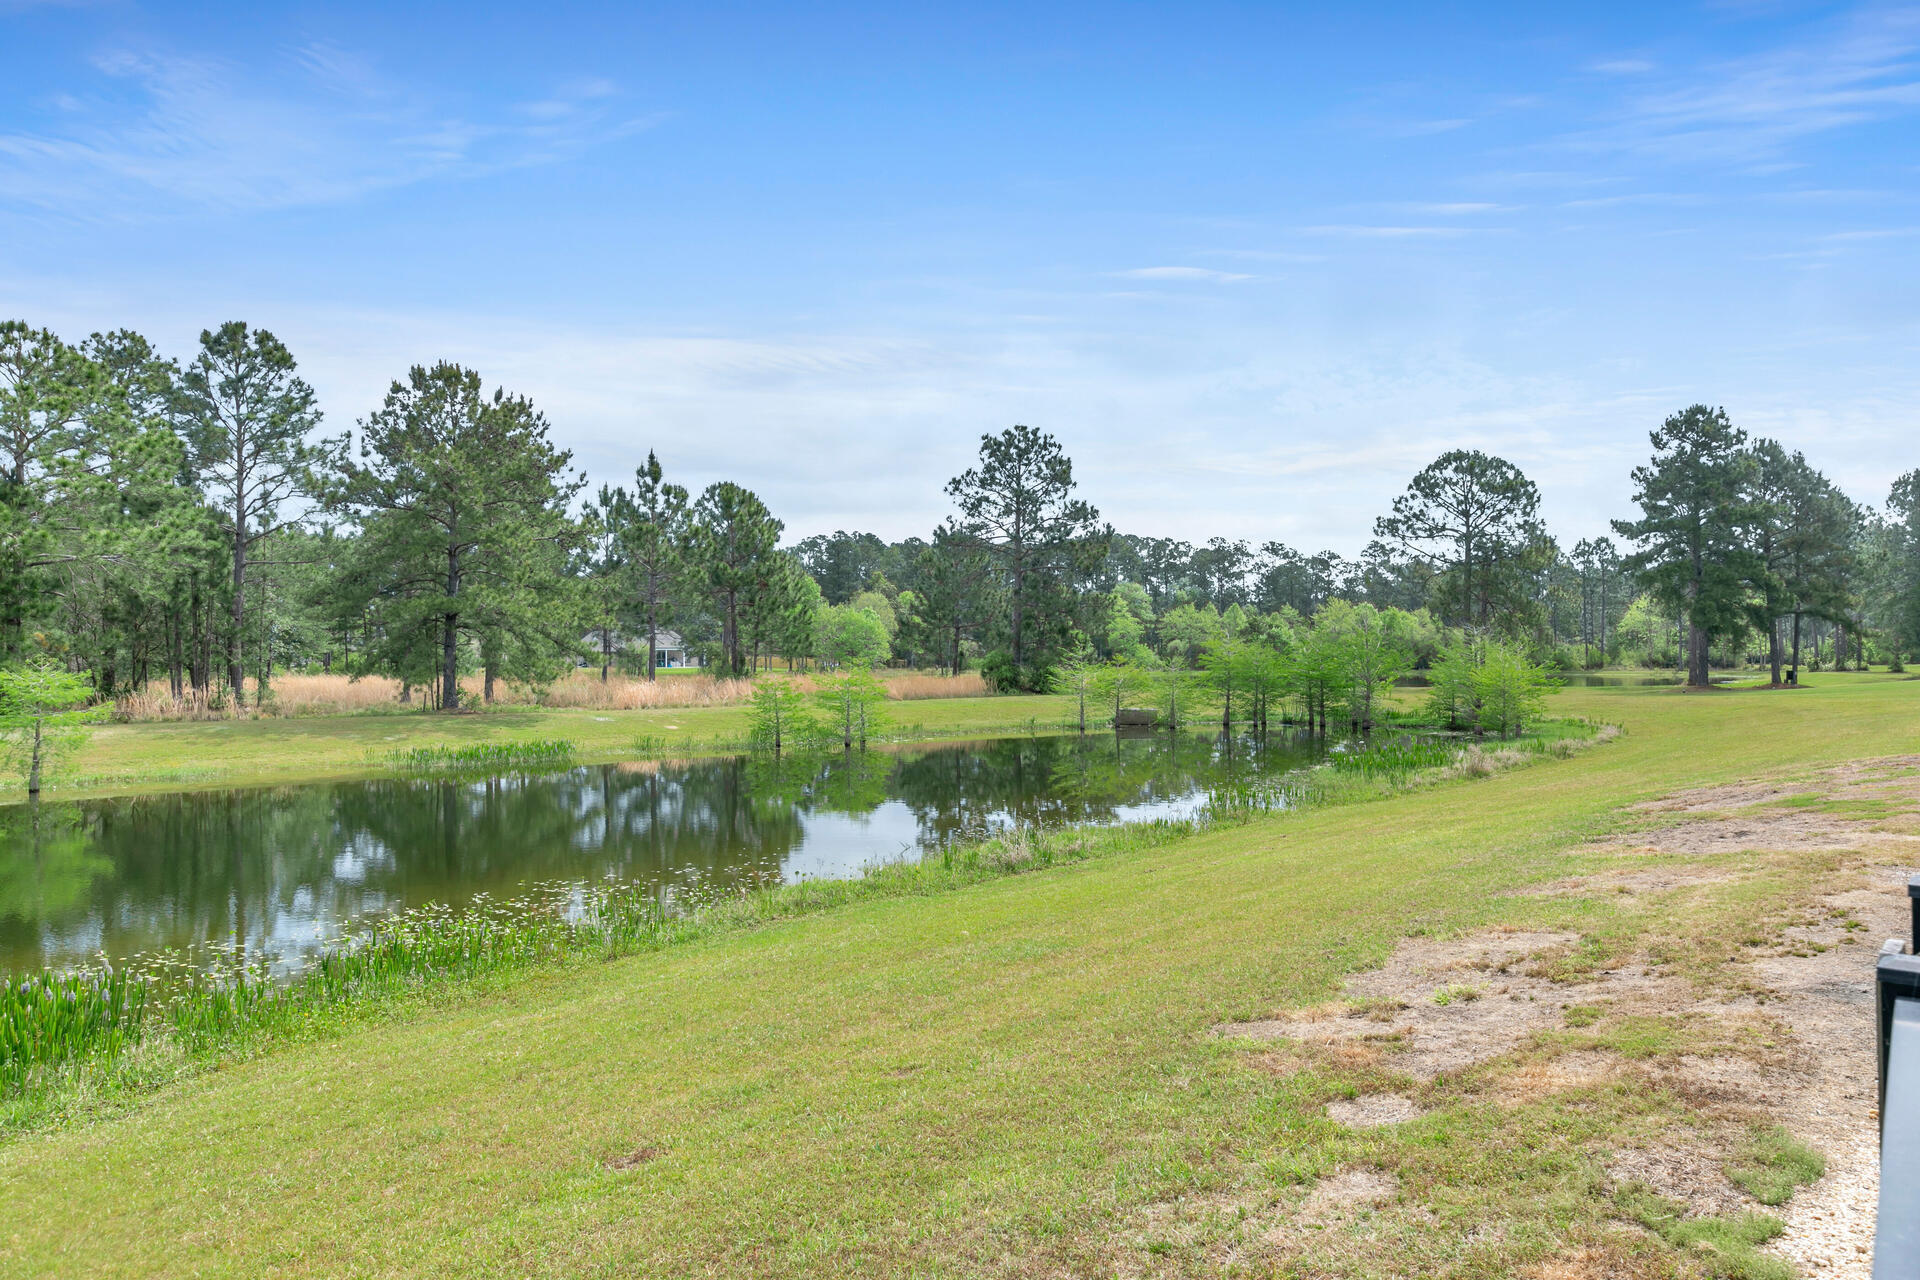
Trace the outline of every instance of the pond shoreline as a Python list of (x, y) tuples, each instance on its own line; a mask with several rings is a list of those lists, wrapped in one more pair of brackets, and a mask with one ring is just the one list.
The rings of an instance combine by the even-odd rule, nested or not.
[[(97, 1106), (118, 1106), (224, 1058), (335, 1030), (400, 1001), (456, 995), (459, 990), (544, 967), (644, 952), (864, 901), (941, 893), (997, 878), (1178, 841), (1215, 828), (1273, 817), (1281, 806), (1246, 803), (1243, 797), (1185, 818), (1068, 826), (1042, 832), (1022, 828), (943, 850), (938, 857), (879, 865), (857, 879), (804, 881), (746, 890), (676, 914), (615, 892), (585, 926), (494, 911), (414, 915), (321, 958), (286, 983), (258, 973), (187, 975), (165, 1001), (109, 1007), (97, 1015), (96, 1042), (83, 1033), (45, 1042), (40, 1060), (14, 1061), (12, 1088), (0, 1070), (0, 1133), (32, 1130)], [(1523, 739), (1488, 752), (1464, 742), (1451, 764), (1380, 772), (1315, 769), (1285, 807), (1300, 809), (1381, 799), (1413, 788), (1476, 778), (1537, 761), (1566, 757), (1614, 736), (1586, 724), (1583, 736)], [(36, 1007), (57, 1011), (89, 996), (86, 974), (48, 985), (37, 1006), (31, 984), (13, 986), (15, 1006), (0, 1008), (0, 1042), (35, 1045)], [(158, 1020), (150, 1039), (139, 1029)]]

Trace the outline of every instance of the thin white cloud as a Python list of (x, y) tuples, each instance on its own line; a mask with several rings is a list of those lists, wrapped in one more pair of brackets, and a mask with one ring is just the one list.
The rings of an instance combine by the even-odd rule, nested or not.
[(1452, 238), (1467, 235), (1468, 229), (1457, 226), (1412, 225), (1332, 224), (1303, 227), (1304, 232), (1316, 235), (1369, 238)]
[[(277, 76), (261, 77), (219, 59), (121, 50), (96, 58), (94, 69), (115, 93), (66, 93), (62, 111), (39, 131), (0, 134), (0, 199), (82, 218), (125, 218), (198, 210), (240, 211), (343, 202), (382, 189), (556, 162), (647, 127), (657, 118), (615, 115), (612, 86), (601, 80), (565, 86), (512, 119), (470, 119), (449, 114), (416, 90), (383, 77), (369, 59), (327, 43), (290, 50)], [(136, 106), (126, 107), (123, 86), (131, 86)]]
[(1125, 270), (1113, 273), (1118, 276), (1138, 279), (1230, 283), (1255, 279), (1253, 275), (1192, 266), (1153, 266)]
[(1600, 74), (1618, 76), (1632, 76), (1643, 75), (1656, 69), (1656, 64), (1644, 59), (1623, 58), (1598, 61), (1590, 65), (1591, 70)]
[(1634, 192), (1610, 196), (1579, 199), (1561, 202), (1561, 208), (1605, 208), (1638, 205), (1693, 206), (1706, 203), (1708, 197), (1695, 193), (1657, 192)]
[(1613, 122), (1566, 137), (1563, 144), (1585, 151), (1635, 153), (1678, 163), (1721, 162), (1750, 167), (1780, 161), (1779, 153), (1796, 141), (1825, 132), (1909, 115), (1920, 107), (1920, 9), (1905, 7), (1863, 10), (1780, 48), (1742, 59), (1674, 72), (1664, 87), (1652, 87), (1627, 101)]
[(1436, 203), (1416, 203), (1405, 206), (1409, 211), (1434, 216), (1461, 216), (1514, 211), (1515, 206), (1486, 202), (1440, 202)]

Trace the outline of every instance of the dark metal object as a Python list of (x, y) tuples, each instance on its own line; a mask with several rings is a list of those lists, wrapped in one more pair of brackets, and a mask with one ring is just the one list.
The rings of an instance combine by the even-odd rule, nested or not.
[[(1914, 1001), (1920, 1007), (1920, 958), (1908, 953), (1907, 943), (1900, 939), (1890, 939), (1883, 945), (1876, 969), (1877, 1001), (1876, 1029), (1878, 1096), (1882, 1136), (1884, 1142), (1891, 1034), (1896, 1002), (1902, 999)], [(1912, 1135), (1914, 1141), (1920, 1142), (1920, 1132)]]
[[(1875, 1236), (1873, 1277), (1877, 1280), (1913, 1280), (1920, 1277), (1920, 960), (1907, 940), (1895, 938), (1884, 943), (1876, 967), (1876, 1034), (1880, 1145), (1880, 1191)], [(1908, 880), (1913, 945), (1920, 945), (1920, 874)]]
[(1909, 937), (1912, 944), (1906, 949), (1910, 951), (1920, 950), (1920, 873), (1910, 877), (1907, 888), (1910, 900), (1911, 914), (1911, 927)]
[[(1888, 1070), (1882, 1079), (1880, 1185), (1874, 1247), (1873, 1280), (1913, 1280), (1920, 1275), (1920, 1212), (1916, 1212), (1916, 1202), (1920, 1202), (1920, 1000), (1903, 997), (1893, 1000), (1890, 1018), (1883, 1025), (1883, 1058)], [(1884, 967), (1889, 959), (1911, 961), (1914, 956), (1884, 956), (1881, 963)]]

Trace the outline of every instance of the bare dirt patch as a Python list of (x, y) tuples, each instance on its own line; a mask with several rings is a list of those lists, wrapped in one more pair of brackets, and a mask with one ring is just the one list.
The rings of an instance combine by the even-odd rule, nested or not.
[(1607, 1165), (1607, 1175), (1617, 1184), (1642, 1183), (1665, 1198), (1685, 1203), (1694, 1214), (1704, 1216), (1726, 1214), (1753, 1207), (1753, 1202), (1728, 1180), (1723, 1171), (1720, 1151), (1700, 1145), (1686, 1135), (1672, 1134), (1651, 1146), (1618, 1152)]
[[(1255, 1022), (1217, 1026), (1216, 1034), (1269, 1043), (1254, 1061), (1281, 1073), (1316, 1061), (1391, 1070), (1428, 1081), (1479, 1063), (1504, 1060), (1469, 1088), (1515, 1106), (1575, 1090), (1616, 1086), (1663, 1091), (1682, 1101), (1690, 1123), (1593, 1153), (1614, 1185), (1641, 1184), (1703, 1216), (1755, 1210), (1780, 1216), (1787, 1230), (1767, 1247), (1819, 1280), (1867, 1280), (1877, 1188), (1873, 1042), (1873, 968), (1880, 942), (1911, 929), (1904, 883), (1920, 831), (1920, 756), (1858, 762), (1795, 783), (1747, 783), (1688, 792), (1643, 808), (1674, 823), (1600, 845), (1620, 861), (1540, 888), (1542, 896), (1659, 893), (1806, 868), (1824, 875), (1823, 887), (1781, 914), (1776, 894), (1766, 916), (1743, 921), (1740, 951), (1701, 987), (1635, 963), (1599, 973), (1583, 969), (1571, 933), (1495, 931), (1454, 939), (1409, 938), (1379, 969), (1352, 976), (1341, 1000)], [(1367, 1212), (1402, 1218), (1426, 1212), (1377, 1172), (1348, 1169), (1298, 1200), (1284, 1194), (1239, 1229), (1240, 1249), (1286, 1255), (1325, 1247), (1324, 1223), (1359, 1223)], [(1777, 1124), (1827, 1158), (1827, 1173), (1777, 1207), (1760, 1206), (1727, 1177), (1756, 1125)], [(1622, 1025), (1622, 1017), (1687, 1030), (1695, 1047), (1682, 1054), (1609, 1051), (1535, 1033)], [(1536, 1268), (1539, 1278), (1627, 1275), (1660, 1259), (1589, 1245)], [(1356, 1128), (1419, 1113), (1411, 1097), (1376, 1094), (1328, 1105), (1329, 1117)]]
[(1625, 1074), (1622, 1064), (1614, 1055), (1600, 1050), (1581, 1049), (1567, 1051), (1548, 1057), (1528, 1060), (1501, 1078), (1500, 1091), (1508, 1102), (1521, 1102), (1574, 1090), (1610, 1084)]
[(1354, 976), (1347, 984), (1348, 1002), (1317, 1006), (1272, 1019), (1215, 1027), (1218, 1034), (1260, 1041), (1287, 1041), (1360, 1053), (1386, 1067), (1424, 1080), (1511, 1053), (1539, 1030), (1559, 1026), (1568, 1008), (1601, 995), (1613, 997), (1673, 984), (1640, 968), (1604, 971), (1580, 982), (1561, 982), (1545, 975), (1552, 962), (1578, 943), (1577, 935), (1545, 932), (1494, 932), (1447, 940), (1420, 938), (1404, 941), (1384, 967)]
[[(1775, 1211), (1788, 1225), (1775, 1247), (1813, 1277), (1867, 1277), (1878, 1194), (1873, 974), (1879, 944), (1888, 937), (1906, 936), (1911, 924), (1905, 885), (1912, 869), (1878, 867), (1864, 873), (1865, 887), (1833, 894), (1821, 900), (1831, 923), (1797, 930), (1805, 940), (1823, 945), (1823, 951), (1765, 957), (1753, 963), (1755, 974), (1770, 990), (1769, 1009), (1789, 1025), (1804, 1059), (1788, 1081), (1773, 1081), (1765, 1099), (1776, 1118), (1800, 1139), (1827, 1155), (1828, 1173)], [(1845, 921), (1856, 921), (1865, 928), (1846, 929)]]
[(1611, 1248), (1587, 1247), (1570, 1254), (1537, 1264), (1520, 1273), (1527, 1280), (1618, 1280), (1645, 1275), (1671, 1275), (1670, 1271), (1661, 1263), (1635, 1258), (1623, 1251)]
[(1694, 820), (1659, 829), (1630, 832), (1605, 843), (1624, 853), (1690, 856), (1707, 856), (1747, 852), (1858, 848), (1870, 838), (1869, 824), (1814, 810), (1761, 811), (1730, 818)]
[(1367, 1168), (1355, 1168), (1342, 1171), (1319, 1181), (1293, 1211), (1264, 1233), (1264, 1243), (1285, 1250), (1321, 1236), (1329, 1229), (1351, 1221), (1363, 1213), (1394, 1198), (1398, 1191), (1398, 1181), (1390, 1174)]
[(1775, 781), (1771, 782), (1746, 782), (1692, 789), (1633, 806), (1636, 811), (1659, 813), (1688, 813), (1723, 812), (1768, 802), (1777, 802), (1792, 796), (1809, 794), (1809, 788), (1803, 784)]
[(643, 1146), (631, 1152), (610, 1158), (604, 1162), (607, 1168), (619, 1170), (631, 1169), (650, 1162), (660, 1157), (664, 1152), (661, 1148), (650, 1146)]
[(1341, 1099), (1328, 1104), (1326, 1110), (1330, 1119), (1349, 1128), (1372, 1128), (1402, 1123), (1419, 1117), (1424, 1112), (1412, 1099), (1396, 1094), (1370, 1094), (1351, 1099)]
[(1661, 892), (1709, 884), (1728, 883), (1741, 878), (1740, 870), (1723, 865), (1682, 863), (1655, 867), (1611, 869), (1586, 875), (1572, 876), (1527, 890), (1514, 896), (1529, 897), (1562, 897), (1616, 894), (1627, 895)]

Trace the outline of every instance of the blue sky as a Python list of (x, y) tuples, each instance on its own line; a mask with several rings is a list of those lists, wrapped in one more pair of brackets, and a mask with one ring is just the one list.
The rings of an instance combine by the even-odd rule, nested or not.
[(923, 534), (947, 510), (939, 487), (970, 461), (979, 433), (1026, 421), (1063, 439), (1089, 498), (1122, 529), (1356, 550), (1408, 476), (1445, 447), (1476, 446), (1508, 456), (1536, 478), (1555, 529), (1570, 540), (1623, 513), (1649, 428), (1688, 402), (1724, 403), (1740, 424), (1802, 449), (1861, 500), (1877, 501), (1920, 449), (1920, 7), (1777, 3), (1415, 6), (590, 6), (45, 4), (0, 0), (0, 311), (78, 337), (124, 324), (185, 356), (201, 328), (242, 317), (290, 343), (337, 430), (370, 410), (408, 364), (450, 357), (534, 398), (595, 481), (625, 477), (649, 447), (689, 486), (729, 477), (761, 491), (795, 536), (840, 527)]

